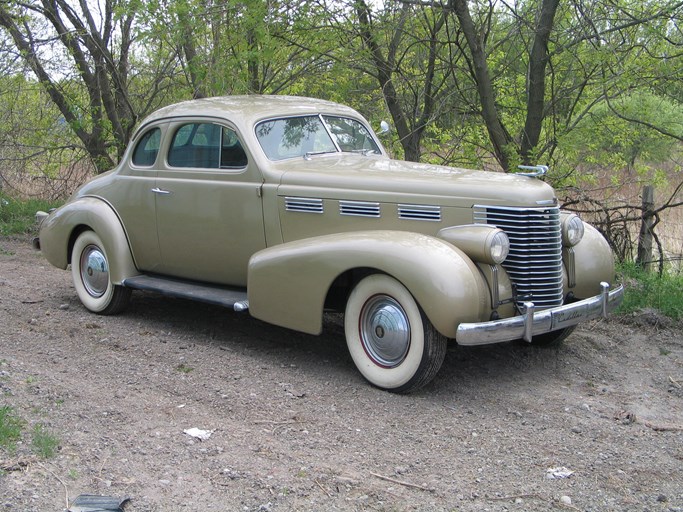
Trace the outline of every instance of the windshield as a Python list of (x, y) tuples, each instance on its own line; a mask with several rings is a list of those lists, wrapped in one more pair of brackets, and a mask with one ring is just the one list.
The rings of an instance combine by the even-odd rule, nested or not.
[(357, 120), (349, 118), (326, 115), (310, 115), (312, 116), (294, 117), (265, 121), (256, 126), (256, 135), (265, 153), (270, 160), (280, 160), (291, 158), (324, 153), (345, 152), (359, 152), (367, 154), (375, 153), (380, 154), (380, 150), (367, 128)]

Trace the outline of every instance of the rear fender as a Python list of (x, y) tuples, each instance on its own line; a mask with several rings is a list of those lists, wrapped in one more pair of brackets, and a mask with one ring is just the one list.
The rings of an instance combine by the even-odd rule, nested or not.
[(111, 282), (118, 285), (126, 278), (139, 274), (135, 265), (125, 232), (118, 216), (108, 203), (99, 198), (91, 197), (84, 197), (69, 203), (52, 212), (43, 221), (40, 228), (40, 243), (41, 251), (48, 261), (56, 267), (65, 269), (70, 262), (71, 254), (71, 249), (76, 238), (83, 230), (89, 229), (97, 233), (102, 241), (109, 262)]
[(446, 242), (423, 234), (393, 231), (363, 231), (320, 236), (282, 244), (261, 251), (252, 256), (249, 264), (248, 291), (250, 313), (255, 317), (270, 323), (313, 334), (319, 334), (322, 330), (323, 309), (328, 290), (337, 277), (350, 269), (369, 268), (392, 276), (406, 286), (437, 330), (448, 337), (455, 337), (457, 326), (460, 322), (478, 321), (488, 308), (488, 291), (483, 277), (475, 265), (463, 252)]

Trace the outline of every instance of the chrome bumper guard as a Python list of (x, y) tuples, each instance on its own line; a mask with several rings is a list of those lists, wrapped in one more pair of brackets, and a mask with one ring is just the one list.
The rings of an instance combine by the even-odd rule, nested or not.
[(456, 341), (462, 345), (481, 345), (490, 344), (518, 339), (523, 339), (530, 343), (533, 336), (555, 331), (600, 317), (606, 318), (609, 312), (617, 308), (623, 300), (624, 290), (622, 284), (610, 292), (608, 283), (600, 282), (601, 293), (593, 297), (554, 308), (536, 312), (533, 302), (524, 302), (525, 310), (522, 315), (493, 321), (474, 323), (461, 323), (457, 328)]

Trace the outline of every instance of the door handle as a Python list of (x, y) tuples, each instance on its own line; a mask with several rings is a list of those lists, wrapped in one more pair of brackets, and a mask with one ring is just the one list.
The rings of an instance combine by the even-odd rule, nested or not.
[(168, 195), (173, 193), (170, 191), (161, 189), (157, 187), (153, 188), (152, 187), (151, 191), (157, 194)]

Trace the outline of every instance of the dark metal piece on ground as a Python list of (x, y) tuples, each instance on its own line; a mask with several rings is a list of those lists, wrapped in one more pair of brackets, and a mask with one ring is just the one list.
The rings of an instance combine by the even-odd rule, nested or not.
[(83, 494), (78, 496), (73, 502), (68, 512), (124, 512), (123, 506), (131, 499), (127, 497), (122, 499), (115, 497), (104, 496)]

